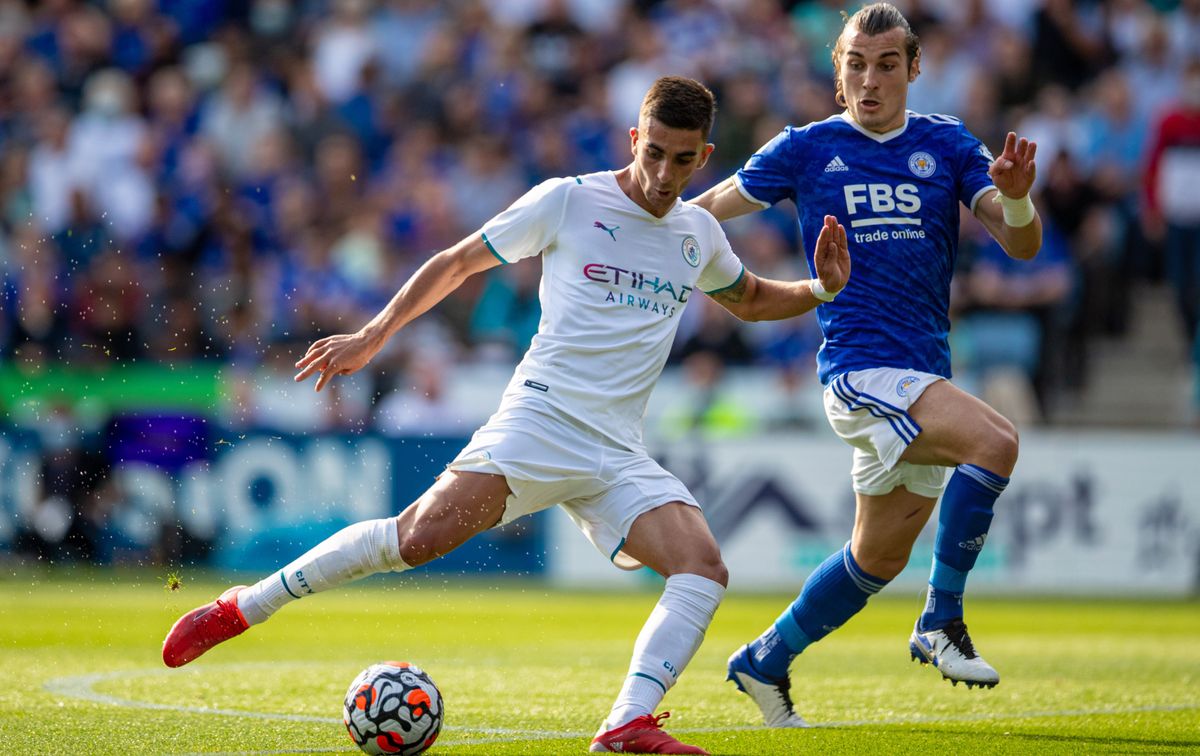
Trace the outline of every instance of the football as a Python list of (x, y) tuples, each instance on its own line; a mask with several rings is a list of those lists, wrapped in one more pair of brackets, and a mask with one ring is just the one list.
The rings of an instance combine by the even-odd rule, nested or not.
[(406, 662), (387, 661), (372, 665), (358, 675), (350, 685), (345, 698), (343, 719), (351, 739), (365, 752), (371, 754), (399, 754), (406, 756), (421, 754), (433, 745), (439, 734), (443, 721), (443, 701), (439, 690), (428, 674), (418, 667)]

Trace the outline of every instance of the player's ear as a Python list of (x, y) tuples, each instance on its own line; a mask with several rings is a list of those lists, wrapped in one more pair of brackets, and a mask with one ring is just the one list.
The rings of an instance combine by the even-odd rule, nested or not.
[(715, 148), (715, 144), (709, 143), (704, 146), (697, 163), (697, 170), (702, 169), (707, 164), (708, 160)]
[(921, 54), (919, 49), (909, 67), (909, 82), (911, 83), (915, 81), (920, 74), (920, 66)]
[(638, 127), (631, 127), (630, 131), (631, 147), (631, 152), (635, 157), (637, 153), (637, 144), (639, 135), (639, 131)]

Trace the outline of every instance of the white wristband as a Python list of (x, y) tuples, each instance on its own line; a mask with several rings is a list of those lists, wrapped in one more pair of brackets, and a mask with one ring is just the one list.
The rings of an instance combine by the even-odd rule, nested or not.
[(1005, 225), (1015, 228), (1027, 226), (1032, 222), (1036, 214), (1035, 208), (1028, 194), (1018, 199), (1012, 199), (998, 191), (994, 201), (1001, 204)]
[(812, 296), (825, 302), (832, 302), (836, 297), (839, 292), (829, 292), (823, 287), (818, 279), (815, 278), (810, 281), (810, 289)]

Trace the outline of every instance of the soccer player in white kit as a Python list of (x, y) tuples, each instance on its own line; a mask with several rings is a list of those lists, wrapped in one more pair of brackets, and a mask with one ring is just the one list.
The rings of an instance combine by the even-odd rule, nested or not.
[(430, 488), (398, 516), (350, 525), (256, 585), (235, 587), (177, 620), (163, 644), (165, 664), (178, 667), (269, 617), (290, 601), (379, 572), (407, 570), (447, 553), (477, 533), (557, 504), (563, 507), (593, 544), (618, 567), (631, 570), (644, 564), (667, 578), (663, 594), (637, 639), (627, 678), (589, 750), (603, 752), (701, 754), (705, 750), (681, 743), (663, 731), (656, 708), (697, 650), (726, 588), (727, 571), (697, 502), (685, 486), (647, 454), (641, 435), (646, 402), (666, 360), (683, 310), (699, 289), (744, 320), (782, 319), (805, 313), (843, 289), (851, 268), (844, 228), (830, 215), (815, 245), (817, 279), (786, 282), (763, 279), (746, 270), (709, 212), (679, 200), (693, 173), (705, 165), (714, 145), (706, 144), (716, 107), (711, 93), (700, 82), (666, 76), (655, 83), (644, 99), (637, 127), (629, 129), (633, 162), (623, 170), (545, 181), (468, 238), (426, 262), (372, 321), (356, 333), (331, 336), (315, 342), (297, 364), (299, 382), (318, 372), (317, 392), (336, 376), (361, 370), (395, 332), (443, 299), (473, 273), (542, 253), (543, 273), (539, 293), (543, 313), (538, 332), (508, 386), (498, 409)]

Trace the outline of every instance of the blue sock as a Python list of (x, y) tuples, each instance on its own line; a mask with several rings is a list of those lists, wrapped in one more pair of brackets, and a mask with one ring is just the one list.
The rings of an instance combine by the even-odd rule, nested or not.
[(890, 582), (865, 573), (854, 560), (849, 542), (844, 548), (828, 557), (807, 579), (799, 596), (763, 634), (749, 645), (752, 664), (756, 670), (767, 677), (782, 678), (786, 676), (791, 662), (804, 648), (835, 630), (863, 608), (869, 598)]
[(974, 465), (964, 464), (956, 468), (942, 498), (927, 602), (918, 627), (923, 631), (941, 628), (963, 616), (962, 600), (968, 573), (972, 569), (983, 546), (993, 517), (993, 505), (1010, 480)]

